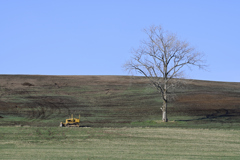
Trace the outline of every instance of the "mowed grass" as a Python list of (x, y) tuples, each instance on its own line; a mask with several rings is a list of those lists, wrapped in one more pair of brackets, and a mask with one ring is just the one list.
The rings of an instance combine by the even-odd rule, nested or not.
[[(89, 159), (165, 159), (240, 159), (240, 84), (234, 83), (213, 82), (186, 80), (186, 85), (175, 90), (168, 106), (169, 123), (161, 123), (161, 109), (162, 101), (154, 88), (150, 87), (148, 81), (142, 77), (104, 76), (46, 76), (0, 75), (0, 159)], [(69, 117), (72, 113), (76, 117), (81, 114), (81, 128), (59, 128), (59, 123)]]
[(105, 160), (111, 159), (115, 160), (126, 159), (130, 160), (139, 159), (207, 159), (240, 159), (240, 130), (203, 129), (162, 128), (89, 128), (70, 128), (48, 127), (12, 127), (0, 127), (0, 151), (1, 159), (69, 159), (92, 160), (96, 159)]

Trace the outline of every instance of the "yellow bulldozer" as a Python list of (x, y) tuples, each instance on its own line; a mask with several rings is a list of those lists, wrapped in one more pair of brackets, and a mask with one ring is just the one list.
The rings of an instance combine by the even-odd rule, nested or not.
[(67, 121), (65, 123), (61, 122), (60, 123), (60, 127), (79, 127), (80, 120), (80, 116), (79, 114), (79, 118), (73, 118), (73, 114), (72, 113), (71, 118), (65, 120)]

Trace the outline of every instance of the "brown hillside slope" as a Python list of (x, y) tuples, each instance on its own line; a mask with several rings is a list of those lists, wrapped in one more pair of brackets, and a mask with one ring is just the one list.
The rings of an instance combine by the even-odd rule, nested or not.
[[(0, 75), (0, 115), (1, 121), (0, 125), (19, 125), (56, 126), (71, 114), (81, 114), (81, 124), (84, 126), (94, 126), (98, 127), (107, 126), (124, 126), (132, 124), (132, 122), (141, 122), (149, 120), (154, 120), (161, 119), (161, 112), (159, 109), (161, 105), (161, 101), (155, 89), (150, 87), (147, 80), (141, 77), (119, 76), (51, 76), (29, 75)], [(240, 83), (231, 83), (189, 80), (185, 80), (185, 87), (175, 90), (175, 99), (170, 102), (169, 109), (169, 119), (181, 121), (214, 120), (218, 120), (226, 122), (239, 122), (240, 110)]]

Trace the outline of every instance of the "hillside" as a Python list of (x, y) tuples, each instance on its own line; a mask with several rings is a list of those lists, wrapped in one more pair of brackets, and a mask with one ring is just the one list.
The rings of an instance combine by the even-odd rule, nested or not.
[(29, 75), (0, 75), (0, 125), (19, 125), (42, 126), (58, 126), (60, 121), (64, 121), (71, 114), (77, 115), (81, 114), (81, 126), (104, 127), (143, 126), (178, 126), (182, 127), (193, 126), (221, 127), (230, 126), (234, 128), (238, 126), (240, 121), (240, 83), (213, 82), (209, 81), (183, 80), (184, 86), (174, 90), (174, 98), (169, 102), (168, 116), (169, 120), (175, 122), (169, 122), (168, 124), (158, 123), (161, 118), (161, 112), (159, 108), (163, 104), (155, 89), (150, 86), (147, 80), (142, 77), (120, 76), (51, 76)]

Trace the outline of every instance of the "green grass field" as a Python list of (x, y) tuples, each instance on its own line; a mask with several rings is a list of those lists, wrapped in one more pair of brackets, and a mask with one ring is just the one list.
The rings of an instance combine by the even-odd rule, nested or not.
[[(171, 92), (172, 97), (168, 106), (169, 123), (162, 123), (160, 107), (162, 102), (155, 89), (150, 87), (147, 80), (141, 77), (117, 76), (48, 76), (0, 75), (0, 159), (73, 159), (89, 160), (94, 159), (150, 159), (228, 159), (240, 159), (240, 83), (235, 83), (183, 80), (185, 85)], [(81, 114), (80, 128), (59, 128), (59, 123), (69, 117), (71, 113), (76, 117)]]
[(1, 159), (64, 159), (99, 160), (97, 159), (104, 160), (109, 159), (116, 160), (129, 159), (127, 160), (148, 159), (203, 159), (240, 159), (240, 130), (203, 129), (160, 128), (78, 128), (39, 127), (0, 127), (0, 133), (1, 137), (0, 142)]

